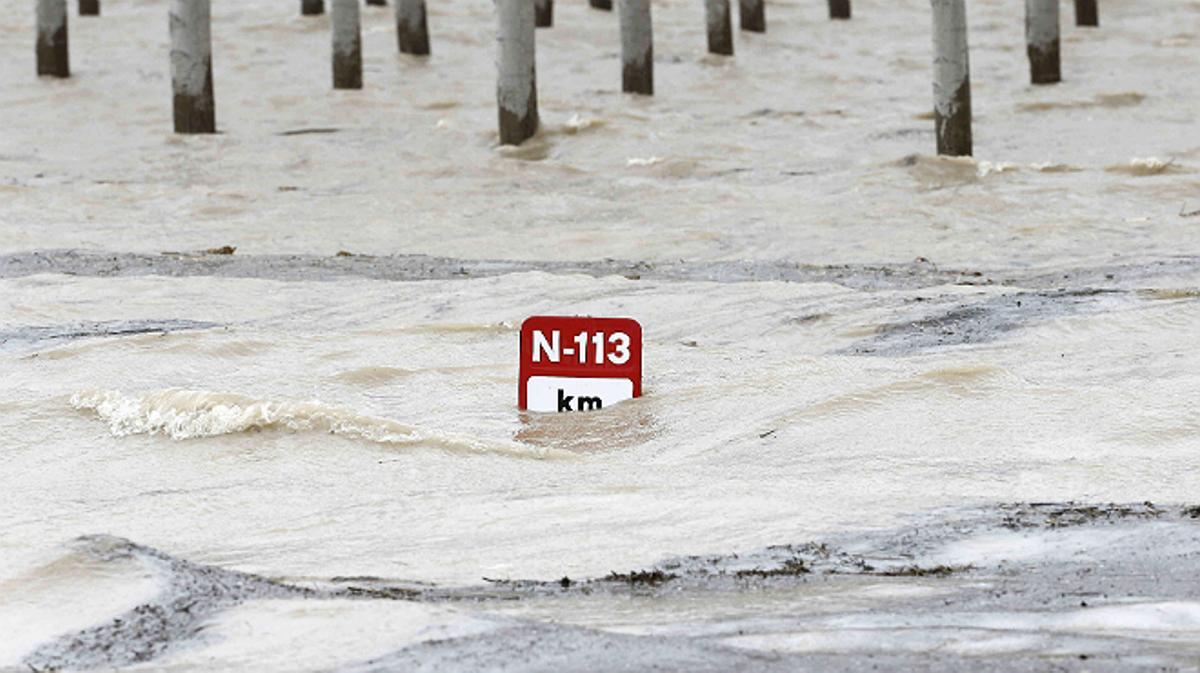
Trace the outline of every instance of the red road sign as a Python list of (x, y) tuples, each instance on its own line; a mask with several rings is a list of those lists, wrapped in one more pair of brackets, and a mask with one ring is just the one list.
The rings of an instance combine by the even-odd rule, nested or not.
[(520, 336), (520, 360), (518, 398), (519, 408), (537, 411), (580, 411), (598, 409), (628, 399), (641, 396), (642, 352), (642, 328), (636, 320), (625, 318), (534, 316), (523, 321)]

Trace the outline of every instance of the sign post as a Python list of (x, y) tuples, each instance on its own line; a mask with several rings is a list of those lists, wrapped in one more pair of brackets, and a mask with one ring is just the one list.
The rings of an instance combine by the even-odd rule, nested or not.
[(568, 412), (598, 410), (641, 395), (642, 353), (642, 329), (636, 320), (625, 318), (534, 316), (525, 320), (521, 326), (518, 401), (520, 409), (544, 412)]

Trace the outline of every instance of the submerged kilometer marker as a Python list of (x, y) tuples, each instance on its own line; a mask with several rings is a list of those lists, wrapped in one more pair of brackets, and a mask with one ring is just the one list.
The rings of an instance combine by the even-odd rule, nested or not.
[(625, 318), (534, 316), (523, 321), (520, 334), (520, 363), (518, 389), (518, 404), (521, 409), (549, 412), (595, 411), (641, 395), (642, 347), (642, 328), (636, 320)]

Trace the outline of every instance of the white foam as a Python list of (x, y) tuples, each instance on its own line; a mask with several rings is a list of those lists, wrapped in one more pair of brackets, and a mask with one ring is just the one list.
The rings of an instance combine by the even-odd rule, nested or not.
[(1165, 160), (1152, 156), (1141, 158), (1135, 157), (1130, 160), (1129, 164), (1131, 168), (1143, 171), (1149, 173), (1157, 173), (1165, 171), (1175, 163), (1173, 159)]
[(985, 160), (979, 160), (976, 165), (978, 177), (982, 178), (995, 173), (1002, 173), (1016, 171), (1018, 167), (1015, 163), (1007, 162), (993, 162)]
[(80, 391), (71, 397), (70, 403), (75, 409), (93, 412), (109, 425), (110, 432), (117, 437), (141, 434), (162, 435), (178, 440), (212, 437), (256, 430), (279, 429), (297, 432), (322, 432), (389, 445), (408, 446), (422, 445), (453, 451), (505, 454), (532, 457), (550, 455), (550, 450), (512, 442), (494, 441), (468, 436), (442, 432), (369, 416), (311, 401), (262, 400), (235, 394), (173, 388), (131, 395), (111, 390)]

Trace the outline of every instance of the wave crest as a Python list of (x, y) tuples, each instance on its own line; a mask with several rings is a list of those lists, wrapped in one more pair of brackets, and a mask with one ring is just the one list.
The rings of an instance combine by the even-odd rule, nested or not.
[(312, 401), (263, 400), (236, 394), (173, 388), (139, 394), (127, 394), (111, 390), (93, 390), (77, 392), (69, 400), (75, 410), (91, 412), (107, 423), (112, 434), (117, 437), (141, 434), (163, 435), (175, 440), (185, 440), (273, 429), (297, 432), (321, 432), (388, 445), (409, 446), (422, 445), (460, 452), (502, 454), (524, 457), (549, 457), (553, 451), (510, 441), (493, 441), (470, 436), (447, 433), (362, 414)]

